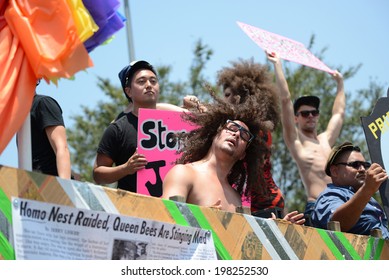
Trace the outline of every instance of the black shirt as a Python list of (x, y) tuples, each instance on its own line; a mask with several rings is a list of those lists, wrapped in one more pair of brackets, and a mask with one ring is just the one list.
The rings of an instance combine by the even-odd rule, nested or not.
[[(129, 158), (133, 155), (137, 147), (137, 141), (138, 119), (134, 114), (128, 113), (108, 126), (104, 133), (97, 149), (97, 153), (106, 155), (112, 159), (117, 166), (127, 162)], [(135, 172), (134, 174), (125, 176), (118, 181), (118, 188), (134, 192), (136, 192), (137, 173)]]
[(54, 99), (49, 96), (36, 94), (34, 97), (32, 107), (30, 111), (31, 124), (32, 166), (33, 170), (36, 171), (51, 175), (58, 176), (56, 160), (56, 156), (45, 131), (46, 128), (52, 126), (64, 126), (61, 107)]

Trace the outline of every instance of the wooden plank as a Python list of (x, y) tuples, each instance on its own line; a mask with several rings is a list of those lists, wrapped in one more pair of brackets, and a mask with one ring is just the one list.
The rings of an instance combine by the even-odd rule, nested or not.
[[(281, 220), (270, 220), (258, 218), (244, 213), (232, 213), (206, 207), (201, 207), (180, 202), (166, 200), (95, 185), (90, 183), (59, 179), (59, 178), (8, 167), (0, 166), (0, 190), (3, 194), (3, 199), (10, 201), (12, 196), (26, 198), (69, 206), (95, 210), (171, 223), (183, 224), (198, 227), (208, 228), (213, 232), (216, 249), (220, 259), (252, 259), (256, 260), (281, 259), (322, 260), (343, 259), (389, 259), (389, 241), (375, 237), (323, 230), (305, 226), (300, 226)], [(0, 244), (0, 259), (9, 259), (12, 250), (3, 244), (8, 243), (12, 245), (12, 237), (9, 232), (10, 223), (6, 223), (4, 219), (0, 219), (0, 233), (6, 242)], [(7, 206), (0, 209), (0, 216), (8, 211)]]

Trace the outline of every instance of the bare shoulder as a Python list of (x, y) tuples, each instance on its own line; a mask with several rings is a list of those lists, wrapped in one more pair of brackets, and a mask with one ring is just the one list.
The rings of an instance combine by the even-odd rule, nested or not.
[(166, 175), (176, 176), (180, 176), (184, 175), (186, 176), (191, 175), (192, 172), (193, 174), (193, 169), (191, 165), (189, 164), (177, 164), (173, 166)]
[(183, 197), (186, 199), (188, 195), (193, 184), (193, 173), (194, 175), (193, 169), (190, 164), (177, 164), (172, 167), (168, 172), (165, 177), (163, 181), (163, 198), (169, 198), (167, 197), (178, 195)]

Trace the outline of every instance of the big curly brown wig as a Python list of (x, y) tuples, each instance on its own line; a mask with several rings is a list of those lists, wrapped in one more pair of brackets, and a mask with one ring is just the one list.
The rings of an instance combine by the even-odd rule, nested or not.
[[(177, 159), (176, 163), (184, 164), (194, 162), (203, 159), (207, 154), (212, 144), (213, 140), (223, 128), (228, 119), (235, 120), (239, 120), (245, 123), (253, 135), (258, 135), (260, 131), (267, 131), (265, 124), (261, 121), (264, 117), (264, 112), (266, 112), (265, 103), (260, 104), (255, 96), (247, 96), (247, 102), (238, 105), (228, 103), (211, 92), (213, 102), (203, 105), (207, 107), (204, 113), (195, 110), (191, 113), (182, 114), (182, 119), (197, 128), (189, 132), (183, 133), (179, 135), (180, 147), (177, 153), (181, 153), (181, 157)], [(235, 163), (228, 176), (228, 181), (237, 190), (240, 195), (250, 193), (253, 188), (259, 188), (264, 182), (262, 170), (257, 167), (263, 165), (264, 156), (268, 151), (267, 145), (261, 137), (255, 137), (253, 141), (247, 146), (245, 158)]]
[(217, 85), (222, 87), (224, 92), (228, 87), (230, 89), (236, 104), (240, 104), (245, 103), (249, 96), (254, 96), (259, 103), (266, 105), (263, 112), (264, 120), (272, 122), (274, 128), (278, 125), (280, 120), (278, 95), (277, 90), (273, 82), (272, 77), (267, 66), (255, 63), (253, 58), (245, 60), (240, 58), (236, 61), (230, 62), (232, 66), (223, 68), (218, 72)]

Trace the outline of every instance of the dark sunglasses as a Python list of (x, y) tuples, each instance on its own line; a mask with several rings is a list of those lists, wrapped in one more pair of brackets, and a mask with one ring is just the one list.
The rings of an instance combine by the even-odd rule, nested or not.
[(300, 115), (305, 118), (309, 117), (310, 114), (314, 117), (318, 116), (320, 112), (318, 111), (320, 110), (304, 110), (299, 112), (295, 115), (298, 116)]
[(370, 162), (356, 161), (352, 161), (354, 162), (340, 162), (333, 165), (342, 165), (349, 166), (355, 169), (359, 170), (361, 166), (363, 166), (365, 170), (366, 169), (370, 168), (371, 164)]
[(245, 141), (249, 143), (254, 139), (254, 135), (249, 131), (240, 125), (233, 121), (229, 120), (227, 120), (225, 126), (226, 129), (233, 132), (237, 132), (240, 131), (240, 137)]

